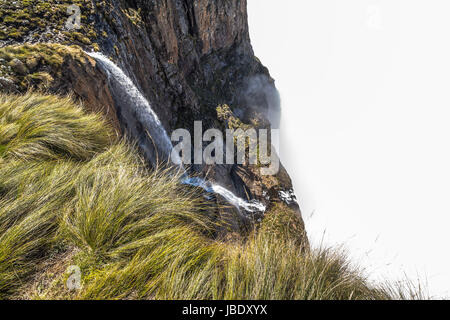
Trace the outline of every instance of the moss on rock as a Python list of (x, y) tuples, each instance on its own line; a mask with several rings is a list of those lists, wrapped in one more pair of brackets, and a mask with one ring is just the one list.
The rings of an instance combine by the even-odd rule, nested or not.
[(31, 88), (44, 89), (48, 87), (53, 81), (56, 76), (61, 75), (64, 61), (68, 58), (73, 59), (81, 64), (85, 64), (88, 58), (80, 47), (76, 46), (66, 46), (58, 44), (27, 44), (23, 45), (7, 46), (0, 49), (0, 76), (12, 80), (21, 92)]
[[(95, 12), (93, 2), (89, 0), (49, 0), (45, 1), (33, 0), (12, 1), (8, 0), (0, 0), (0, 23), (1, 27), (0, 34), (0, 44), (6, 45), (19, 42), (42, 42), (51, 40), (55, 42), (60, 42), (66, 44), (78, 44), (91, 45), (93, 39), (97, 37), (94, 26), (94, 21), (92, 14)], [(71, 5), (76, 5), (80, 8), (81, 28), (69, 30), (65, 27), (69, 17), (68, 8)]]

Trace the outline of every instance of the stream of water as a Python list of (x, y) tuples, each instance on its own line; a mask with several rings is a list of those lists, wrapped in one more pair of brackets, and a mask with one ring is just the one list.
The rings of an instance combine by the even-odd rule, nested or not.
[[(172, 163), (180, 164), (180, 170), (183, 171), (181, 183), (201, 188), (208, 193), (219, 195), (232, 205), (242, 212), (253, 213), (266, 212), (266, 206), (256, 200), (247, 201), (237, 196), (229, 190), (221, 186), (197, 177), (189, 177), (182, 166), (181, 159), (171, 157), (173, 145), (168, 135), (161, 122), (148, 101), (134, 84), (132, 80), (124, 73), (125, 72), (102, 53), (86, 53), (96, 60), (105, 73), (107, 74), (110, 88), (117, 107), (120, 108), (121, 116), (127, 124), (128, 129), (134, 137), (138, 137), (138, 143), (148, 159), (155, 165), (159, 159), (172, 159)], [(136, 121), (142, 126), (154, 142), (154, 148), (148, 145), (148, 136), (144, 136), (136, 130)]]

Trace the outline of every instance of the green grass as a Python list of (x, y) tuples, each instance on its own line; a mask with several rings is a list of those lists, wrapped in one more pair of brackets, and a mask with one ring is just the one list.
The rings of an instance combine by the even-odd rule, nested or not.
[[(0, 298), (41, 299), (387, 299), (423, 298), (412, 288), (407, 290), (393, 286), (373, 285), (337, 250), (311, 250), (303, 245), (303, 225), (293, 212), (280, 205), (274, 205), (262, 223), (246, 236), (238, 235), (219, 236), (218, 230), (226, 230), (226, 225), (218, 217), (214, 203), (206, 203), (199, 190), (180, 185), (178, 177), (168, 170), (150, 171), (133, 146), (126, 142), (113, 137), (108, 126), (99, 116), (85, 113), (69, 99), (29, 93), (23, 96), (0, 95), (0, 264)], [(80, 266), (82, 289), (73, 292), (67, 289), (68, 270), (71, 265)]]
[(97, 153), (105, 150), (113, 137), (109, 129), (101, 120), (100, 116), (84, 114), (81, 107), (73, 107), (70, 98), (61, 99), (53, 96), (28, 95), (14, 97), (0, 96), (0, 143), (3, 147), (4, 157), (25, 160), (56, 160), (67, 158), (83, 161), (90, 159)]
[[(0, 0), (0, 40), (9, 42), (22, 40), (27, 36), (31, 36), (35, 39), (48, 40), (59, 31), (63, 31), (65, 41), (78, 41), (82, 43), (84, 39), (90, 39), (82, 35), (87, 35), (94, 39), (95, 32), (94, 23), (89, 17), (94, 9), (93, 2), (88, 0), (48, 0), (44, 1), (36, 0), (24, 0), (18, 1)], [(81, 28), (80, 32), (67, 32), (64, 27), (68, 18), (67, 9), (69, 5), (78, 5), (81, 11)], [(51, 34), (47, 32), (47, 27), (56, 31)]]
[[(4, 46), (0, 50), (0, 76), (5, 77), (14, 82), (20, 92), (25, 92), (31, 88), (40, 89), (44, 91), (51, 85), (54, 79), (61, 78), (66, 71), (65, 63), (72, 62), (79, 66), (83, 66), (89, 61), (87, 56), (80, 47), (75, 45), (69, 46), (53, 43), (41, 43), (37, 44), (28, 44)], [(17, 63), (21, 65), (20, 69), (14, 68)]]

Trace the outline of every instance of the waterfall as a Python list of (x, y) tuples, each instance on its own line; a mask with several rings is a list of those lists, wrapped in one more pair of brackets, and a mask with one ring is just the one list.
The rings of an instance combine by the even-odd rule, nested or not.
[[(158, 117), (147, 100), (126, 74), (116, 65), (101, 53), (86, 53), (98, 62), (100, 66), (107, 74), (110, 88), (118, 111), (125, 122), (127, 130), (134, 137), (138, 137), (139, 144), (148, 159), (155, 165), (160, 154), (166, 160), (170, 160), (173, 145), (167, 133)], [(172, 159), (176, 164), (180, 164), (183, 173), (181, 183), (201, 188), (208, 193), (221, 195), (228, 202), (238, 209), (251, 213), (266, 212), (266, 206), (255, 200), (247, 201), (237, 196), (227, 189), (223, 187), (200, 178), (189, 178), (182, 165), (182, 161), (179, 159)], [(150, 137), (143, 135), (141, 131), (136, 129), (136, 125), (141, 125)], [(153, 140), (151, 145), (148, 140), (151, 136)]]
[[(132, 137), (138, 138), (139, 145), (144, 152), (146, 157), (155, 165), (158, 159), (162, 161), (170, 160), (171, 152), (173, 147), (170, 139), (159, 119), (147, 100), (126, 74), (116, 65), (109, 59), (102, 54), (97, 52), (87, 54), (95, 59), (107, 74), (111, 92), (120, 116), (124, 119), (127, 129)], [(136, 127), (141, 127), (143, 130), (138, 131)], [(159, 159), (160, 155), (163, 159)]]
[(248, 202), (243, 199), (236, 196), (232, 192), (225, 188), (221, 186), (204, 180), (200, 178), (186, 178), (182, 180), (183, 185), (184, 184), (199, 187), (203, 189), (207, 192), (221, 195), (226, 201), (234, 206), (238, 209), (243, 209), (247, 212), (253, 213), (264, 212), (266, 211), (266, 207), (261, 203), (255, 200)]

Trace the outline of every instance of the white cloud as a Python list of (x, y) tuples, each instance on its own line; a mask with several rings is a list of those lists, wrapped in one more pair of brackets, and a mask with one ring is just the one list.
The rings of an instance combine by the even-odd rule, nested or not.
[(336, 0), (308, 1), (284, 0), (275, 2), (268, 0), (249, 0), (249, 15), (251, 35), (255, 53), (270, 70), (281, 93), (283, 113), (282, 128), (283, 141), (281, 156), (292, 175), (305, 217), (314, 211), (313, 219), (307, 219), (309, 234), (318, 242), (326, 228), (326, 243), (345, 243), (354, 257), (377, 276), (401, 277), (404, 271), (412, 278), (427, 273), (431, 293), (442, 296), (450, 294), (450, 258), (446, 254), (450, 240), (449, 226), (450, 202), (450, 124), (450, 43), (448, 39), (450, 3), (444, 0), (429, 1), (421, 0)]

